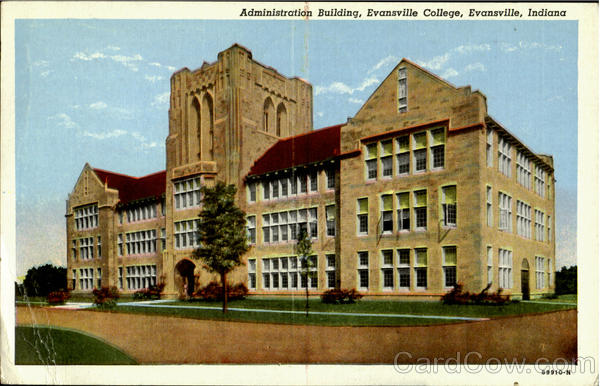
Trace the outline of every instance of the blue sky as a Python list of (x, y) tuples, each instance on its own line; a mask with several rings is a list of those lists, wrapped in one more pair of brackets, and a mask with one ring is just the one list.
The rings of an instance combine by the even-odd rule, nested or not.
[(254, 58), (288, 76), (301, 76), (314, 86), (314, 128), (343, 122), (357, 112), (361, 105), (401, 59), (408, 58), (458, 86), (469, 85), (487, 95), (488, 113), (538, 153), (552, 154), (555, 158), (557, 186), (557, 266), (576, 264), (575, 239), (577, 172), (577, 22), (567, 21), (217, 21), (104, 20), (17, 20), (15, 37), (17, 240), (17, 274), (22, 276), (31, 265), (49, 262), (66, 265), (65, 228), (65, 201), (84, 164), (137, 176), (165, 169), (165, 141), (168, 131), (169, 76), (181, 67), (198, 68), (205, 61), (215, 61), (218, 53), (236, 42), (250, 49)]

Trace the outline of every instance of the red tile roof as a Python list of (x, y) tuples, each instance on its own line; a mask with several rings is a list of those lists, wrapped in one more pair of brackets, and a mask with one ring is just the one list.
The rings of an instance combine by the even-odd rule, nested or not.
[(340, 155), (340, 130), (343, 124), (328, 127), (280, 140), (271, 147), (259, 158), (255, 161), (248, 174), (249, 176), (265, 174), (266, 173), (327, 160)]
[(166, 185), (166, 171), (161, 171), (141, 177), (134, 177), (95, 168), (93, 170), (102, 182), (107, 184), (111, 188), (119, 191), (119, 196), (120, 204), (125, 204), (139, 199), (148, 198), (157, 198), (161, 196), (165, 193)]

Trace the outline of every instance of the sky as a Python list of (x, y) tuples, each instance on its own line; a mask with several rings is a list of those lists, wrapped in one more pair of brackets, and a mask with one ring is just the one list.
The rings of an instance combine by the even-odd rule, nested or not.
[(345, 122), (355, 114), (379, 84), (403, 57), (415, 62), (457, 86), (469, 85), (487, 96), (488, 113), (535, 152), (554, 155), (556, 184), (556, 204), (557, 268), (576, 264), (577, 162), (577, 21), (264, 21), (150, 20), (22, 19), (15, 22), (15, 106), (17, 276), (24, 275), (29, 267), (47, 262), (66, 266), (66, 235), (65, 216), (66, 200), (86, 162), (95, 167), (137, 176), (165, 169), (165, 140), (168, 133), (169, 81), (171, 74), (184, 67), (194, 70), (206, 62), (215, 62), (218, 53), (236, 42), (250, 49), (255, 60), (274, 68), (284, 75), (302, 77), (313, 85), (314, 128)]

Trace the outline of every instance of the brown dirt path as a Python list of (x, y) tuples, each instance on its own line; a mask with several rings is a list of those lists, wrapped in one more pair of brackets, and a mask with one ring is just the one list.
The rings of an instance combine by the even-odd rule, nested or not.
[(392, 364), (398, 352), (408, 352), (399, 356), (400, 363), (416, 363), (418, 358), (458, 358), (463, 363), (465, 355), (470, 353), (468, 363), (484, 363), (489, 358), (525, 360), (532, 364), (539, 358), (546, 358), (551, 362), (557, 358), (571, 359), (577, 357), (577, 311), (573, 310), (495, 319), (487, 321), (428, 326), (400, 327), (344, 327), (310, 326), (211, 321), (162, 316), (66, 310), (46, 308), (31, 308), (19, 306), (17, 310), (17, 324), (46, 324), (81, 330), (104, 339), (119, 347), (142, 364), (223, 363), (371, 363)]

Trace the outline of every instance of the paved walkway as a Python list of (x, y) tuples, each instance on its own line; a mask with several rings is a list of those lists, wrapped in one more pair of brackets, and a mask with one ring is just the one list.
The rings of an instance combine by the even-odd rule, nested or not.
[(334, 327), (198, 320), (166, 316), (131, 314), (35, 307), (17, 306), (17, 324), (46, 324), (81, 330), (104, 339), (120, 348), (139, 362), (145, 364), (225, 363), (371, 363), (392, 364), (397, 354), (401, 352), (410, 353), (398, 357), (405, 363), (416, 363), (421, 358), (456, 358), (459, 352), (462, 358), (469, 353), (478, 353), (469, 356), (469, 363), (483, 363), (490, 358), (523, 360), (532, 364), (539, 358), (545, 358), (551, 362), (558, 358), (570, 359), (577, 356), (577, 310), (571, 310), (513, 317), (496, 318), (489, 320), (429, 326), (387, 327)]

